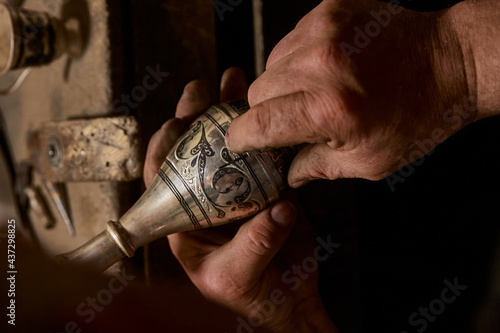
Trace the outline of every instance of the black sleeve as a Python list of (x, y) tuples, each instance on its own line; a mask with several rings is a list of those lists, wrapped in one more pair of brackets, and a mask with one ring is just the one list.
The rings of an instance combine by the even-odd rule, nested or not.
[(388, 2), (399, 5), (405, 8), (414, 10), (419, 11), (427, 12), (436, 11), (448, 8), (463, 0), (377, 0), (379, 1)]

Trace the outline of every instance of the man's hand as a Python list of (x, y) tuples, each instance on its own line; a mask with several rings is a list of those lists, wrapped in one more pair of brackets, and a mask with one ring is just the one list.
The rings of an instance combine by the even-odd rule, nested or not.
[[(181, 233), (167, 236), (173, 253), (182, 265), (191, 280), (204, 296), (241, 314), (245, 322), (251, 327), (263, 326), (277, 332), (336, 332), (336, 328), (328, 317), (317, 291), (317, 272), (307, 274), (307, 278), (291, 284), (283, 278), (283, 271), (291, 269), (292, 265), (300, 265), (305, 256), (313, 256), (314, 248), (304, 245), (306, 232), (300, 231), (292, 233), (286, 252), (281, 253), (280, 265), (274, 262), (276, 254), (284, 244), (296, 220), (296, 210), (290, 201), (281, 201), (258, 214), (240, 227), (233, 238), (219, 228)], [(209, 95), (205, 91), (200, 81), (194, 81), (187, 85), (177, 107), (176, 118), (169, 120), (151, 139), (148, 148), (144, 171), (144, 178), (146, 185), (150, 185), (165, 156), (185, 127), (198, 115), (210, 107)], [(245, 99), (247, 89), (243, 71), (233, 68), (225, 71), (221, 85), (221, 100)], [(293, 230), (304, 226), (299, 224)]]
[[(467, 41), (467, 31), (473, 28), (472, 19), (459, 21), (463, 6), (488, 3), (493, 1), (480, 1), (461, 3), (449, 10), (432, 13), (422, 13), (404, 9), (393, 4), (370, 0), (324, 0), (320, 5), (302, 19), (293, 31), (276, 46), (268, 59), (266, 72), (251, 85), (248, 96), (251, 110), (233, 121), (226, 136), (227, 148), (236, 152), (307, 143), (293, 162), (288, 177), (290, 186), (298, 187), (313, 179), (360, 178), (379, 180), (404, 166), (403, 161), (412, 162), (426, 154), (438, 144), (474, 120), (489, 115), (494, 108), (486, 95), (487, 91), (477, 80), (487, 78), (486, 55), (483, 51), (483, 66), (477, 67), (478, 54)], [(482, 36), (491, 35), (498, 36), (498, 22), (492, 32), (483, 31)], [(498, 75), (491, 73), (489, 82), (495, 81), (498, 88)], [(499, 51), (498, 42), (487, 45), (493, 50)], [(498, 17), (498, 5), (490, 5), (497, 10), (489, 18)], [(494, 105), (499, 105), (497, 91)], [(476, 15), (486, 21), (486, 15)], [(478, 19), (477, 24), (487, 25)], [(496, 60), (497, 72), (500, 66)]]

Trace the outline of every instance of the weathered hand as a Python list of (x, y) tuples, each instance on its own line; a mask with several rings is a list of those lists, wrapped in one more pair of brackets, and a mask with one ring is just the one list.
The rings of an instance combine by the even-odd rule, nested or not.
[[(285, 242), (296, 220), (296, 210), (290, 201), (282, 201), (263, 211), (241, 226), (232, 238), (218, 229), (202, 230), (181, 233), (168, 236), (172, 251), (184, 268), (190, 279), (207, 298), (223, 305), (241, 314), (235, 321), (241, 326), (253, 327), (262, 326), (277, 332), (334, 332), (337, 331), (326, 313), (317, 291), (317, 272), (296, 274), (291, 272), (293, 265), (300, 265), (306, 254), (314, 260), (314, 249), (304, 245), (305, 232), (296, 230), (305, 227), (299, 223), (294, 229), (295, 238), (292, 244), (288, 244), (286, 253), (280, 253), (281, 261), (275, 263), (273, 259)], [(168, 121), (162, 127), (151, 139), (148, 148), (144, 172), (145, 183), (149, 186), (168, 151), (187, 124), (210, 106), (209, 98), (199, 81), (194, 81), (187, 85), (177, 107), (176, 118)], [(247, 88), (242, 71), (233, 68), (226, 71), (222, 79), (221, 92), (221, 100), (241, 99), (245, 97)]]
[(476, 73), (469, 48), (464, 45), (462, 34), (457, 32), (455, 9), (432, 13), (422, 13), (404, 9), (393, 4), (370, 0), (326, 0), (302, 19), (293, 30), (273, 50), (268, 60), (266, 72), (250, 86), (248, 97), (252, 109), (232, 123), (226, 136), (228, 148), (236, 152), (307, 143), (292, 163), (288, 178), (290, 186), (297, 187), (317, 178), (333, 179), (357, 177), (374, 180), (382, 179), (406, 164), (423, 156), (448, 137), (475, 119), (486, 116), (480, 112), (487, 109), (485, 100), (478, 100)]

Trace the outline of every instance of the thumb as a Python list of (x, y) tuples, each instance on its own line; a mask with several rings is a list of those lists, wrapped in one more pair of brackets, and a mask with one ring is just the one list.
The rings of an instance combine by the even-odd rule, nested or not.
[(301, 149), (291, 164), (288, 173), (288, 184), (293, 188), (297, 188), (302, 186), (315, 179), (328, 179), (332, 180), (340, 178), (355, 178), (356, 174), (352, 172), (352, 169), (346, 167), (345, 159), (343, 155), (350, 152), (342, 152), (332, 149), (326, 144), (315, 144), (308, 145)]
[(371, 148), (365, 148), (361, 150), (345, 150), (333, 149), (327, 144), (315, 144), (305, 146), (297, 155), (292, 162), (288, 174), (288, 183), (291, 187), (296, 188), (304, 185), (312, 180), (319, 179), (328, 179), (333, 180), (341, 178), (361, 178), (371, 180), (381, 180), (390, 175), (390, 170), (397, 170), (392, 151), (388, 150), (374, 150)]
[(283, 245), (296, 219), (296, 210), (290, 201), (280, 201), (273, 206), (263, 211), (242, 226), (231, 242), (227, 244), (233, 248), (230, 251), (234, 253), (233, 258), (237, 258), (237, 266), (239, 267), (233, 271), (242, 274), (241, 281), (246, 281), (250, 282), (259, 279), (270, 262)]

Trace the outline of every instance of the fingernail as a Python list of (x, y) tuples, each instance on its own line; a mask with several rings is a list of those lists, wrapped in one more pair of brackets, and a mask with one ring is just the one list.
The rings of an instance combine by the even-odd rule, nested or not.
[(296, 216), (296, 209), (290, 202), (285, 200), (275, 204), (271, 211), (271, 218), (278, 224), (284, 226), (288, 226), (292, 222), (293, 222)]

